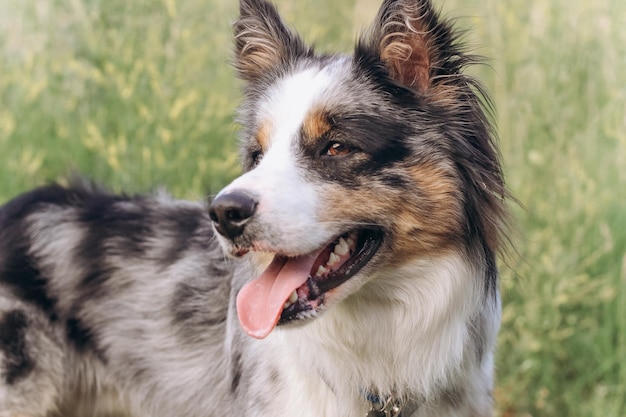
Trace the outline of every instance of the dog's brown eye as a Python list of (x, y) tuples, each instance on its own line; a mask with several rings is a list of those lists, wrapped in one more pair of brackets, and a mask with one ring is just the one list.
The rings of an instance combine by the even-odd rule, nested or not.
[(326, 150), (326, 155), (331, 156), (339, 156), (346, 155), (352, 151), (353, 150), (349, 147), (341, 143), (337, 142), (331, 142), (328, 146)]

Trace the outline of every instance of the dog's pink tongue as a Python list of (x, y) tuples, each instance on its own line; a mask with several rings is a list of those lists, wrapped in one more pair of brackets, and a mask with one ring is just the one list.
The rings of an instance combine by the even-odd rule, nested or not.
[(310, 271), (318, 254), (316, 253), (293, 258), (287, 258), (279, 256), (275, 256), (272, 262), (261, 276), (245, 285), (239, 292), (237, 296), (237, 310), (240, 323), (248, 335), (260, 339), (265, 338), (277, 324), (285, 304), (291, 293), (307, 281)]

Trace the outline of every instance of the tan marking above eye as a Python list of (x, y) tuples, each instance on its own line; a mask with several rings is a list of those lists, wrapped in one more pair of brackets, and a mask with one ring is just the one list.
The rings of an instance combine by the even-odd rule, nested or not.
[(269, 147), (271, 140), (272, 133), (274, 128), (272, 123), (266, 120), (260, 124), (255, 137), (257, 141), (261, 147), (262, 151), (266, 151)]
[(303, 132), (305, 136), (304, 140), (314, 141), (328, 133), (332, 129), (332, 125), (326, 113), (321, 109), (312, 109), (307, 115), (302, 126)]

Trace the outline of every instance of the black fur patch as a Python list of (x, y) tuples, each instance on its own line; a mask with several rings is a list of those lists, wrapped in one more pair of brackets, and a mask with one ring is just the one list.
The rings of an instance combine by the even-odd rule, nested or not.
[(36, 305), (40, 308), (50, 317), (51, 321), (56, 321), (58, 317), (55, 311), (56, 300), (48, 295), (46, 288), (47, 280), (35, 265), (35, 261), (27, 254), (25, 244), (16, 243), (12, 248), (11, 242), (19, 241), (24, 237), (18, 237), (15, 239), (5, 237), (13, 231), (8, 229), (0, 244), (0, 251), (2, 254), (2, 258), (0, 266), (0, 281), (8, 285), (11, 289), (16, 297), (28, 302)]
[(92, 353), (103, 363), (108, 363), (108, 359), (103, 350), (97, 341), (92, 328), (86, 325), (79, 319), (74, 317), (71, 317), (66, 320), (65, 325), (66, 336), (69, 341), (79, 353)]
[(491, 300), (495, 301), (497, 299), (498, 287), (498, 281), (499, 275), (495, 257), (491, 250), (487, 250), (486, 260), (487, 266), (486, 277), (485, 281), (486, 289), (486, 294), (488, 294)]
[[(149, 224), (146, 220), (147, 213), (138, 207), (134, 210), (127, 210), (119, 208), (117, 204), (123, 200), (119, 197), (105, 194), (98, 194), (92, 196), (88, 202), (80, 210), (79, 221), (85, 225), (86, 235), (77, 249), (76, 257), (90, 263), (81, 283), (81, 289), (85, 293), (84, 298), (101, 298), (107, 294), (106, 283), (112, 274), (111, 270), (105, 265), (104, 256), (108, 254), (114, 255), (138, 257), (143, 256), (146, 240), (150, 234)], [(115, 245), (105, 246), (106, 241), (116, 237)]]
[(47, 280), (39, 268), (35, 259), (29, 255), (29, 249), (32, 243), (28, 235), (28, 225), (25, 220), (30, 214), (49, 205), (70, 205), (75, 199), (80, 198), (80, 193), (69, 192), (58, 186), (48, 186), (24, 194), (8, 203), (0, 209), (0, 282), (7, 284), (16, 297), (40, 307), (54, 322), (59, 318), (55, 310), (56, 300), (47, 293)]
[[(378, 176), (385, 177), (385, 168), (391, 168), (394, 164), (407, 158), (410, 154), (410, 149), (405, 139), (412, 134), (412, 128), (401, 121), (395, 120), (393, 116), (384, 114), (376, 115), (358, 114), (355, 110), (355, 114), (341, 113), (330, 115), (333, 127), (325, 136), (311, 141), (305, 141), (301, 154), (313, 171), (326, 181), (337, 181), (346, 187), (356, 187), (364, 181), (370, 181)], [(340, 157), (325, 156), (325, 151), (330, 141), (336, 141), (354, 150), (351, 154)], [(397, 177), (392, 181), (398, 184)]]
[(80, 320), (75, 318), (70, 318), (66, 320), (66, 334), (69, 340), (73, 342), (78, 351), (83, 352), (85, 348), (93, 343), (92, 338), (90, 332), (87, 328), (83, 327)]
[[(194, 283), (184, 282), (179, 284), (170, 305), (174, 318), (175, 323), (188, 329), (191, 334), (203, 331), (207, 328), (222, 324), (226, 322), (227, 313), (225, 308), (211, 311), (211, 306), (207, 305), (207, 300), (214, 300), (223, 301), (223, 288), (220, 287), (221, 282), (212, 282), (208, 279), (203, 279)], [(221, 270), (221, 275), (215, 275), (216, 277), (225, 276)], [(225, 278), (222, 282), (227, 282)]]
[(35, 211), (40, 209), (45, 206), (74, 206), (79, 204), (84, 201), (89, 199), (94, 191), (85, 187), (65, 188), (59, 185), (54, 184), (35, 189), (35, 190), (25, 193), (14, 199), (2, 207), (2, 213), (0, 219), (7, 222), (11, 219), (17, 219), (24, 218)]
[(0, 320), (0, 349), (4, 354), (4, 360), (2, 366), (6, 383), (12, 385), (28, 375), (34, 369), (35, 363), (28, 352), (28, 348), (26, 344), (26, 332), (28, 328), (28, 321), (25, 313), (20, 310), (14, 310), (6, 313)]
[(337, 115), (334, 119), (340, 134), (339, 141), (344, 136), (355, 141), (355, 146), (372, 156), (372, 160), (363, 167), (366, 173), (370, 174), (379, 172), (384, 168), (404, 159), (411, 153), (406, 139), (413, 133), (412, 127), (402, 121), (392, 119), (396, 116), (394, 108), (394, 114), (386, 114), (382, 113), (377, 115), (353, 114)]
[(192, 238), (201, 225), (197, 209), (193, 208), (177, 208), (176, 210), (165, 214), (166, 224), (171, 225), (168, 229), (172, 238), (173, 243), (161, 261), (162, 265), (170, 265), (180, 260), (184, 254), (190, 247)]
[(241, 352), (236, 352), (233, 356), (232, 360), (231, 369), (231, 391), (233, 394), (237, 392), (240, 382), (242, 375), (243, 370), (242, 369), (242, 357)]

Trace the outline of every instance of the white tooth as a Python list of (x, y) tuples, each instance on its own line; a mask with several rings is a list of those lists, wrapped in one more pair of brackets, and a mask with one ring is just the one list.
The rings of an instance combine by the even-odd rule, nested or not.
[(308, 310), (300, 313), (299, 313), (297, 317), (300, 319), (308, 319), (316, 316), (317, 315), (316, 311), (312, 310)]
[(354, 239), (353, 241), (352, 237), (348, 237), (347, 239), (346, 237), (346, 243), (349, 249), (350, 248), (354, 246)]
[(327, 270), (324, 266), (320, 265), (316, 273), (316, 276), (320, 276), (324, 275), (327, 271)]
[(338, 255), (342, 256), (346, 255), (349, 251), (349, 246), (346, 241), (342, 238), (340, 238), (338, 243), (339, 244), (335, 245), (334, 252)]
[(327, 263), (328, 266), (332, 266), (338, 263), (340, 260), (339, 256), (338, 256), (333, 252), (334, 253), (330, 253), (329, 259)]
[(288, 300), (286, 303), (285, 301), (284, 308), (285, 309), (286, 309), (291, 306), (291, 304)]
[(296, 302), (298, 298), (297, 292), (294, 290), (291, 294), (288, 300), (288, 302), (292, 304)]

